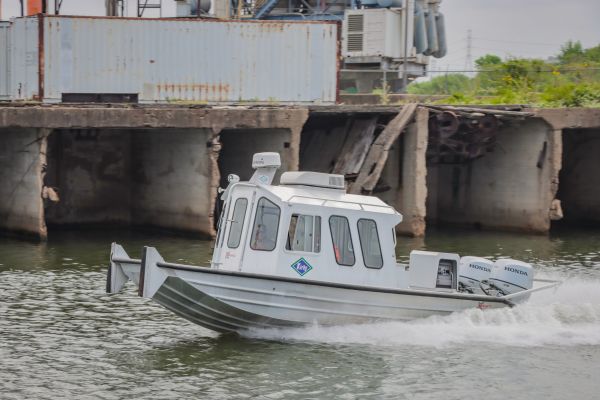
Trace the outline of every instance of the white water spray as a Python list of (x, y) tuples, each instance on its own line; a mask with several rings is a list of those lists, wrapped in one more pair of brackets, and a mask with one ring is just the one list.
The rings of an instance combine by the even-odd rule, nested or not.
[(313, 326), (302, 328), (255, 330), (248, 333), (249, 337), (289, 341), (309, 341), (346, 344), (352, 343), (385, 346), (398, 346), (409, 345), (441, 347), (478, 343), (517, 346), (551, 346), (600, 345), (600, 280), (586, 280), (579, 278), (569, 278), (557, 289), (534, 294), (528, 302), (513, 308), (486, 310), (473, 309), (445, 316), (439, 316), (407, 322), (391, 322), (327, 327)]

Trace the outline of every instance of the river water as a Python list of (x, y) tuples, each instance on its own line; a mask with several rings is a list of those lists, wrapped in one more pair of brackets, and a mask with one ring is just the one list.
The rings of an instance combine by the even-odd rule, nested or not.
[(132, 256), (139, 257), (142, 245), (155, 245), (168, 261), (200, 264), (210, 259), (210, 243), (187, 238), (127, 232), (77, 232), (53, 232), (48, 243), (35, 244), (11, 239), (0, 239), (0, 399), (159, 399), (182, 398), (235, 399), (558, 399), (600, 399), (600, 233), (596, 231), (565, 231), (542, 236), (453, 231), (431, 231), (426, 239), (398, 238), (398, 256), (406, 262), (410, 249), (429, 249), (493, 257), (509, 255), (535, 264), (537, 277), (559, 278), (565, 281), (557, 290), (535, 294), (527, 304), (504, 310), (475, 310), (415, 321), (332, 327), (253, 331), (243, 336), (217, 334), (181, 319), (149, 301), (138, 297), (131, 285), (124, 294), (109, 296), (103, 293), (110, 241), (120, 241)]

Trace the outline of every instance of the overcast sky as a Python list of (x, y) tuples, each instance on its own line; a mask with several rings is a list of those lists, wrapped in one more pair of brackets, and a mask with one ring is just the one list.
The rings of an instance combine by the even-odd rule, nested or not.
[[(445, 70), (457, 70), (465, 68), (467, 55), (467, 30), (472, 29), (472, 60), (487, 53), (493, 53), (501, 56), (530, 57), (546, 58), (556, 54), (564, 43), (569, 40), (580, 40), (586, 48), (600, 44), (600, 0), (442, 0), (442, 11), (445, 15), (449, 51), (445, 58), (433, 62), (430, 69)], [(63, 0), (62, 14), (70, 14), (103, 15), (105, 0)], [(2, 4), (2, 15), (5, 19), (19, 14), (19, 0), (0, 0)], [(173, 0), (163, 0), (163, 16), (173, 16), (175, 7)], [(135, 7), (137, 0), (127, 0), (130, 15), (135, 16)], [(52, 8), (53, 0), (49, 1)]]
[(585, 47), (591, 47), (600, 44), (600, 0), (442, 0), (442, 11), (445, 15), (448, 37), (449, 50), (447, 56), (437, 61), (433, 68), (442, 69), (464, 69), (467, 52), (467, 30), (472, 29), (472, 56), (473, 60), (482, 55), (492, 53), (504, 57), (510, 56), (546, 58), (556, 54), (567, 40), (580, 40)]

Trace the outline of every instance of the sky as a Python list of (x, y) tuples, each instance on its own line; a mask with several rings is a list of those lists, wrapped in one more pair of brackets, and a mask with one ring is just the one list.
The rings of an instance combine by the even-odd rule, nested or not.
[[(443, 71), (472, 69), (472, 63), (467, 65), (468, 30), (471, 29), (471, 62), (485, 54), (492, 53), (504, 57), (519, 57), (546, 58), (557, 54), (563, 44), (569, 40), (580, 40), (585, 48), (600, 44), (600, 0), (442, 0), (441, 11), (445, 14), (448, 48), (448, 54), (443, 59), (434, 60), (429, 69)], [(105, 0), (63, 0), (62, 14), (103, 15)], [(6, 19), (11, 16), (19, 15), (19, 0), (0, 0), (2, 4), (2, 17)], [(163, 16), (174, 16), (175, 4), (173, 0), (163, 0)], [(129, 15), (134, 17), (136, 0), (127, 0)], [(50, 0), (50, 8), (53, 8), (53, 0)]]
[(489, 53), (504, 57), (524, 57), (545, 59), (558, 53), (562, 45), (569, 40), (578, 40), (586, 47), (592, 47), (600, 44), (600, 0), (443, 0), (441, 10), (444, 14), (446, 23), (448, 48), (447, 56), (436, 61), (430, 68), (439, 70), (465, 69), (467, 54), (467, 31), (471, 29), (472, 41), (472, 60)]

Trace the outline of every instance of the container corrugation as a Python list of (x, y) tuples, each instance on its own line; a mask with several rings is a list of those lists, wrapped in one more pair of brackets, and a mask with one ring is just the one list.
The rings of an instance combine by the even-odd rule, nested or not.
[[(52, 16), (45, 16), (43, 20), (43, 68), (41, 72), (44, 102), (60, 102), (64, 93), (137, 93), (140, 102), (194, 101), (212, 103), (222, 102), (331, 103), (336, 102), (338, 71), (338, 44), (337, 23), (264, 22), (175, 19), (140, 19)], [(35, 29), (27, 23), (21, 23), (19, 29), (28, 30), (26, 40)], [(38, 86), (37, 79), (22, 92), (31, 97), (31, 86)], [(19, 18), (15, 22), (38, 20), (35, 18)], [(20, 44), (30, 49), (29, 42)]]
[(11, 96), (11, 100), (30, 100), (39, 99), (39, 75), (40, 71), (39, 66), (39, 23), (37, 18), (20, 18), (11, 23), (10, 32), (10, 43), (9, 84)]
[(0, 21), (0, 101), (5, 101), (10, 100), (10, 45), (9, 47), (10, 39), (10, 23), (7, 21)]

